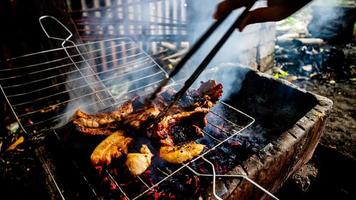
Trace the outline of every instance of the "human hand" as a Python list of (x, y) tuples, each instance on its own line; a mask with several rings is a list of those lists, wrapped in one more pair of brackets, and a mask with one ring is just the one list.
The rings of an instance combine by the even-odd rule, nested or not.
[[(267, 7), (260, 8), (250, 11), (237, 27), (241, 32), (247, 25), (256, 23), (272, 21), (279, 21), (288, 17), (311, 1), (312, 0), (268, 0), (267, 3), (268, 3)], [(214, 15), (214, 18), (218, 20), (227, 13), (235, 9), (243, 7), (251, 3), (253, 3), (257, 0), (225, 0), (218, 5)]]

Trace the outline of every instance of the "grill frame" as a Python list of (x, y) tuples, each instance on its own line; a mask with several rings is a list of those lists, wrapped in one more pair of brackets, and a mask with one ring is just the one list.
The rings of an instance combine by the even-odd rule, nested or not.
[[(209, 148), (200, 155), (192, 160), (182, 165), (176, 170), (155, 184), (150, 187), (140, 178), (138, 178), (143, 184), (147, 186), (147, 190), (132, 198), (128, 197), (125, 192), (109, 172), (107, 170), (106, 172), (110, 178), (116, 185), (122, 193), (127, 199), (137, 199), (141, 197), (158, 186), (163, 182), (182, 170), (187, 169), (194, 173), (195, 175), (212, 177), (213, 181), (213, 194), (217, 199), (221, 199), (217, 194), (215, 185), (217, 177), (224, 178), (237, 178), (246, 180), (271, 197), (277, 199), (274, 195), (269, 192), (249, 178), (243, 174), (228, 175), (220, 174), (216, 174), (215, 171), (214, 165), (204, 156), (215, 150), (221, 145), (230, 140), (249, 127), (254, 123), (254, 118), (245, 113), (230, 106), (223, 102), (219, 102), (218, 105), (222, 105), (232, 110), (247, 119), (248, 123), (242, 127), (212, 111), (210, 113), (233, 125), (237, 129), (232, 131), (233, 133), (228, 132), (222, 128), (217, 126), (221, 131), (227, 133), (226, 139), (221, 140), (215, 145)], [(63, 41), (62, 43), (62, 47), (54, 50), (49, 50), (25, 55), (10, 59), (8, 61), (25, 58), (58, 50), (64, 50), (68, 57), (79, 73), (88, 85), (88, 87), (92, 89), (90, 83), (88, 83), (85, 77), (81, 72), (82, 68), (77, 66), (77, 62), (73, 60), (65, 44), (68, 42), (72, 44), (69, 48), (74, 48), (78, 53), (77, 55), (82, 58), (84, 63), (86, 63), (95, 77), (97, 74), (91, 68), (91, 66), (86, 58), (85, 58), (75, 42), (69, 40), (72, 36), (71, 32), (67, 38), (60, 38), (49, 36), (41, 23), (41, 25), (49, 39), (55, 39)], [(30, 133), (23, 124), (20, 116), (14, 107), (6, 92), (0, 81), (0, 88), (5, 98), (24, 133), (35, 137), (42, 133), (53, 131), (54, 134), (58, 136), (56, 130), (59, 127), (52, 127), (48, 129), (40, 130), (36, 130), (36, 128)], [(208, 163), (212, 168), (212, 173), (204, 174), (198, 172), (189, 166), (191, 164), (200, 159)], [(167, 72), (159, 65), (147, 54), (141, 48), (137, 47), (146, 56), (150, 59), (159, 70), (167, 77)], [(53, 175), (49, 172), (51, 178), (55, 185), (57, 190), (60, 194), (61, 198), (64, 199), (64, 196)], [(109, 92), (109, 100), (115, 99), (103, 83), (102, 85), (99, 77), (97, 77), (99, 82), (103, 87), (103, 91)], [(173, 80), (169, 86), (172, 87), (178, 84)], [(64, 27), (66, 27), (53, 17), (49, 16), (49, 18), (53, 19)], [(17, 68), (12, 68), (15, 70), (28, 67), (28, 65)], [(213, 136), (206, 133), (205, 134), (216, 140)], [(102, 42), (112, 41), (116, 39), (111, 39), (106, 41), (99, 41)], [(114, 106), (118, 104), (115, 100), (115, 103), (109, 106)], [(94, 194), (96, 194), (95, 189), (91, 188)], [(97, 94), (95, 89), (93, 89), (93, 94)], [(82, 179), (87, 180), (84, 174)], [(1, 81), (8, 79), (6, 78), (2, 78)], [(127, 100), (119, 102), (122, 103)], [(46, 171), (50, 169), (47, 167)], [(91, 185), (88, 181), (89, 187)], [(124, 38), (126, 39), (132, 40), (128, 38)], [(84, 43), (79, 45), (85, 45)], [(154, 84), (160, 83), (158, 82)], [(98, 97), (100, 101), (100, 97)]]

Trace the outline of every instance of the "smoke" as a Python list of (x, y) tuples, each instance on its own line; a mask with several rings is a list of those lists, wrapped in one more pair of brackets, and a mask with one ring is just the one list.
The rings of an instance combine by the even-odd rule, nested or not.
[[(141, 88), (163, 78), (164, 74), (159, 72), (159, 67), (149, 68), (155, 62), (151, 60), (138, 64), (127, 64), (134, 62), (136, 58), (126, 59), (127, 56), (138, 54), (142, 51), (139, 49), (127, 51), (133, 46), (124, 45), (120, 50), (126, 53), (118, 53), (116, 46), (123, 42), (104, 42), (89, 48), (84, 51), (105, 47), (106, 51), (100, 51), (91, 56), (106, 58), (101, 60), (95, 60), (89, 65), (101, 67), (94, 68), (84, 64), (79, 66), (81, 72), (69, 76), (66, 87), (69, 92), (70, 101), (66, 109), (67, 117), (59, 124), (62, 125), (68, 122), (76, 109), (91, 113), (95, 113), (104, 108), (118, 105), (122, 102), (131, 99), (137, 92), (145, 92), (147, 88)], [(97, 31), (101, 36), (109, 38), (114, 37), (115, 28), (124, 29), (125, 33), (133, 36), (132, 38), (142, 44), (160, 40), (165, 43), (163, 35), (167, 33), (166, 29), (158, 24), (169, 21), (175, 23), (187, 20), (189, 25), (187, 30), (183, 30), (176, 27), (170, 30), (169, 34), (188, 34), (189, 40), (193, 43), (214, 21), (212, 16), (218, 2), (214, 0), (187, 1), (183, 4), (179, 4), (175, 1), (165, 1), (170, 3), (163, 4), (161, 0), (156, 3), (150, 2), (137, 5), (132, 1), (127, 1), (128, 6), (126, 11), (116, 5), (124, 1), (111, 2), (111, 11), (118, 11), (119, 24), (109, 25), (114, 19), (114, 12), (85, 14), (94, 21), (100, 20), (100, 25), (96, 26)], [(229, 93), (238, 91), (248, 69), (242, 66), (248, 66), (255, 56), (246, 54), (251, 49), (256, 48), (260, 39), (254, 32), (261, 25), (251, 25), (242, 33), (236, 31), (209, 65), (208, 69), (203, 73), (195, 83), (196, 88), (200, 82), (212, 79), (224, 85), (224, 98), (229, 96)], [(241, 9), (232, 14), (212, 36), (195, 56), (189, 62), (178, 76), (184, 80), (194, 70), (240, 13)], [(140, 26), (132, 26), (135, 20), (142, 21)], [(158, 74), (149, 78), (143, 78), (151, 74)], [(114, 97), (115, 103), (109, 100), (110, 96)], [(148, 55), (143, 55), (138, 59), (145, 59)], [(116, 59), (121, 59), (121, 62), (110, 62)], [(98, 79), (102, 80), (105, 90)], [(193, 16), (186, 16), (189, 11)], [(159, 22), (156, 24), (152, 25), (152, 21)], [(99, 77), (95, 76), (96, 73), (100, 73)], [(86, 58), (93, 61), (90, 56)], [(85, 84), (89, 87), (81, 87)], [(260, 1), (257, 5), (262, 5)], [(99, 100), (104, 98), (104, 102)], [(204, 9), (201, 8), (204, 3)], [(114, 49), (114, 53), (110, 52)]]
[(353, 26), (356, 20), (356, 16), (355, 12), (356, 2), (354, 1), (330, 0), (315, 0), (309, 7), (310, 11), (312, 15), (312, 18), (308, 26), (309, 31), (313, 37), (318, 37), (323, 39), (330, 40), (334, 39), (338, 37), (346, 37), (340, 40), (344, 40), (351, 39), (353, 30)]
[[(258, 49), (261, 42), (261, 37), (259, 29), (261, 28), (261, 24), (255, 24), (247, 27), (243, 32), (235, 31), (213, 59), (205, 71), (194, 84), (196, 88), (201, 81), (205, 81), (211, 79), (223, 84), (224, 88), (224, 94), (223, 98), (227, 98), (232, 92), (236, 92), (240, 90), (241, 85), (249, 66), (257, 66)], [(189, 16), (189, 39), (193, 44), (215, 20), (212, 17), (218, 3), (216, 0), (205, 0), (203, 1), (191, 1), (187, 2), (191, 16)], [(197, 67), (217, 42), (232, 24), (241, 13), (244, 8), (234, 11), (210, 38), (206, 42), (193, 58), (188, 63), (183, 72), (178, 75), (179, 79), (185, 80)], [(266, 1), (257, 1), (253, 8), (264, 6), (266, 5)]]
[(198, 87), (201, 81), (211, 80), (215, 80), (217, 82), (222, 84), (223, 86), (223, 93), (222, 100), (228, 99), (230, 96), (231, 92), (236, 92), (240, 90), (243, 82), (248, 71), (249, 73), (250, 69), (250, 68), (246, 66), (236, 63), (222, 63), (220, 64), (215, 66), (208, 69), (202, 73), (201, 77), (197, 80), (193, 86), (194, 87)]
[[(106, 107), (105, 103), (105, 99), (108, 97), (102, 92), (102, 86), (98, 83), (100, 83), (96, 77), (94, 71), (88, 66), (84, 64), (78, 66), (79, 70), (74, 66), (70, 71), (77, 71), (77, 73), (69, 73), (67, 76), (67, 80), (65, 86), (68, 92), (69, 98), (68, 103), (64, 111), (65, 115), (55, 127), (60, 127), (64, 125), (69, 122), (72, 116), (74, 115), (75, 111), (79, 109), (88, 113), (95, 113), (105, 108)], [(102, 98), (104, 101), (101, 101)]]
[[(235, 31), (219, 52), (209, 66), (213, 66), (219, 64), (223, 62), (237, 62), (242, 64), (249, 65), (251, 61), (256, 61), (248, 57), (244, 53), (257, 47), (259, 43), (261, 38), (257, 33), (261, 25), (259, 24), (255, 24), (247, 27), (243, 32)], [(192, 1), (187, 5), (192, 6), (191, 11), (192, 12), (190, 29), (191, 37), (191, 41), (196, 41), (199, 37), (214, 21), (212, 17), (215, 10), (218, 2), (215, 0), (209, 0), (205, 1)], [(212, 36), (203, 47), (199, 53), (197, 58), (193, 59), (191, 65), (196, 65), (200, 59), (204, 57), (211, 49), (231, 25), (235, 19), (239, 16), (243, 9), (239, 9), (231, 14), (229, 17)], [(255, 4), (254, 8), (262, 6), (267, 3), (264, 1), (259, 1)], [(201, 9), (203, 5), (204, 9)]]

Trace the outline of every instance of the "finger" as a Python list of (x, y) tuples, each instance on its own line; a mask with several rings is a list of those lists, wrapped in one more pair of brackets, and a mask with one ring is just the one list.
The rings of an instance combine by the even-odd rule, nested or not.
[(238, 26), (239, 31), (243, 31), (243, 30), (247, 25), (256, 23), (274, 21), (279, 21), (287, 17), (294, 12), (287, 7), (285, 6), (273, 6), (275, 7), (259, 8), (249, 12), (246, 16), (241, 22)]
[(249, 2), (255, 0), (226, 0), (218, 4), (218, 5), (216, 10), (214, 14), (214, 18), (218, 20), (222, 18), (223, 15), (229, 12), (230, 12), (235, 9), (242, 7), (248, 3)]
[(287, 2), (289, 1), (287, 0), (268, 0), (267, 3), (268, 7), (276, 6), (284, 4), (288, 4), (289, 3), (289, 4), (293, 2)]
[(224, 14), (229, 12), (233, 10), (234, 9), (235, 9), (232, 5), (231, 1), (224, 1), (220, 3), (217, 7), (217, 9), (214, 14), (214, 18), (218, 20), (221, 19)]

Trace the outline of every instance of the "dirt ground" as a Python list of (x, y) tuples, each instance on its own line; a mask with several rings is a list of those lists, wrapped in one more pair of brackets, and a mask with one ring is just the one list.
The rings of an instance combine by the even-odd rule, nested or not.
[[(356, 199), (356, 194), (354, 181), (356, 177), (356, 86), (355, 74), (356, 58), (355, 42), (349, 46), (336, 47), (342, 49), (345, 54), (341, 60), (336, 60), (333, 67), (325, 67), (321, 75), (317, 78), (304, 79), (293, 81), (294, 84), (308, 91), (330, 98), (334, 103), (333, 108), (331, 112), (323, 135), (311, 161), (292, 176), (280, 190), (277, 196), (281, 199), (343, 199), (347, 200)], [(340, 69), (335, 69), (338, 65)]]
[(330, 148), (336, 149), (337, 151), (347, 155), (355, 159), (356, 157), (356, 89), (356, 82), (342, 82), (333, 84), (327, 83), (322, 83), (319, 81), (316, 80), (312, 81), (304, 81), (296, 84), (300, 87), (317, 94), (330, 98), (334, 103), (333, 108), (330, 115), (329, 120), (326, 125), (325, 131), (320, 143)]
[(322, 145), (336, 150), (354, 159), (356, 158), (356, 94), (356, 38), (348, 44), (339, 44), (309, 45), (296, 40), (289, 43), (277, 43), (275, 59), (276, 63), (272, 74), (277, 78), (283, 78), (289, 81), (303, 89), (328, 98), (332, 100), (334, 104), (323, 136), (320, 141)]

